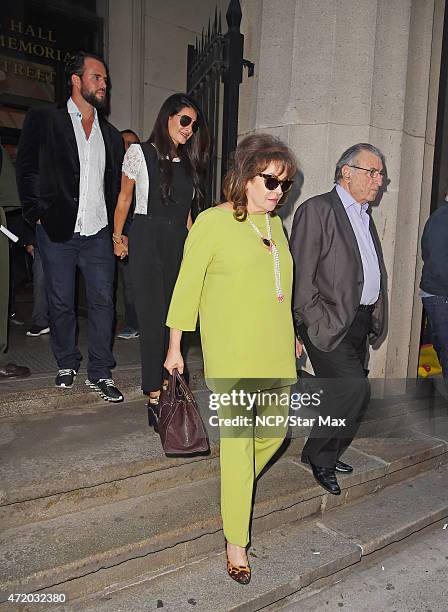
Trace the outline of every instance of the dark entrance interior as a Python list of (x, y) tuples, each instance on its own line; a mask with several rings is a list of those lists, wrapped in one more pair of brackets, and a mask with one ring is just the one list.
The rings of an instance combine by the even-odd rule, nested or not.
[[(445, 8), (439, 88), (436, 131), (431, 196), (431, 213), (435, 211), (444, 199), (448, 191), (448, 12)], [(440, 374), (441, 369), (432, 346), (432, 336), (425, 312), (423, 310), (420, 341), (419, 372), (420, 376)]]

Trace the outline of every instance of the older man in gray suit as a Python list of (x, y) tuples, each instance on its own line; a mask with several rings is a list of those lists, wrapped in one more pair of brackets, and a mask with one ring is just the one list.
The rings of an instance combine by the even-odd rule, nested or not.
[(343, 153), (336, 166), (334, 190), (309, 199), (298, 208), (294, 218), (291, 239), (291, 249), (295, 263), (294, 316), (298, 338), (304, 344), (320, 386), (324, 392), (321, 398), (321, 417), (328, 420), (317, 420), (302, 453), (302, 462), (310, 464), (316, 481), (331, 493), (337, 495), (341, 492), (335, 472), (348, 473), (354, 469), (339, 458), (350, 444), (369, 401), (370, 395), (366, 366), (369, 339), (372, 343), (383, 335), (385, 326), (385, 273), (380, 244), (369, 208), (381, 189), (384, 176), (382, 153), (370, 144), (361, 143), (351, 147)]

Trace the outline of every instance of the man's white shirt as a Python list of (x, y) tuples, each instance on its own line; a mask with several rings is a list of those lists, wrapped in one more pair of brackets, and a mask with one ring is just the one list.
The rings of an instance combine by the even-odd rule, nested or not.
[(74, 232), (84, 236), (92, 236), (108, 225), (107, 212), (104, 193), (105, 153), (104, 142), (99, 123), (97, 112), (94, 108), (94, 121), (90, 135), (87, 139), (82, 123), (82, 115), (73, 100), (69, 98), (67, 107), (74, 129), (78, 152), (80, 168), (78, 212)]

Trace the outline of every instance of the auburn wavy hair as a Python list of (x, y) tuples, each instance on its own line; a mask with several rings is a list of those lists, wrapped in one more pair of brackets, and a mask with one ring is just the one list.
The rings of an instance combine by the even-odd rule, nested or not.
[[(244, 221), (247, 216), (247, 201), (246, 188), (249, 181), (264, 171), (272, 163), (276, 164), (278, 176), (286, 172), (287, 179), (293, 179), (298, 169), (296, 157), (290, 148), (279, 139), (269, 134), (254, 134), (244, 138), (238, 145), (235, 151), (228, 171), (223, 182), (223, 192), (225, 200), (233, 204), (234, 211), (233, 216), (238, 221)], [(270, 214), (274, 216), (279, 206), (285, 203), (288, 193), (284, 193), (278, 204)]]

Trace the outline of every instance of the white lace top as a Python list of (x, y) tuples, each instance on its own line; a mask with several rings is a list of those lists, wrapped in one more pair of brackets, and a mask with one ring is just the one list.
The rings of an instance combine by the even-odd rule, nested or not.
[[(147, 209), (149, 190), (149, 179), (148, 172), (143, 152), (139, 144), (131, 144), (124, 156), (122, 167), (122, 172), (130, 179), (135, 181), (135, 187), (136, 201), (135, 214), (147, 215)], [(174, 158), (172, 162), (180, 162), (180, 158)]]

